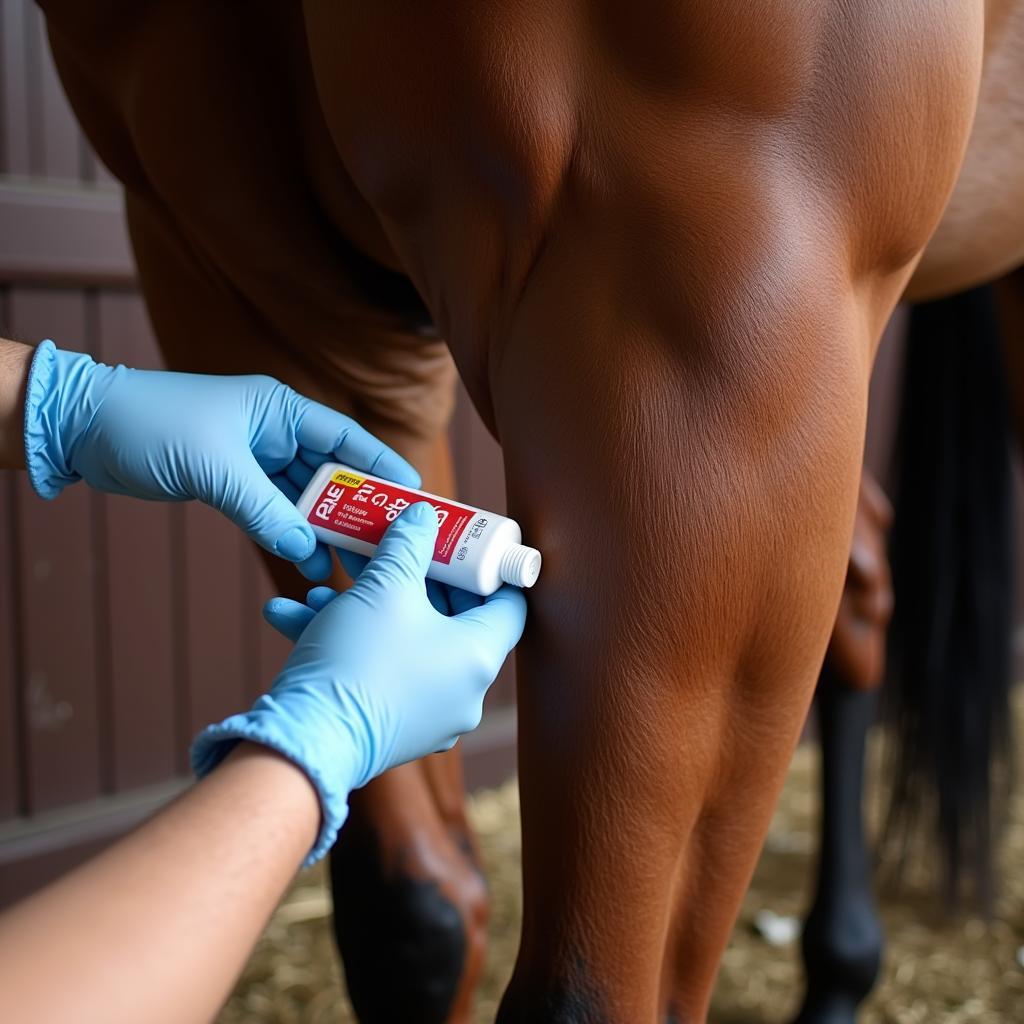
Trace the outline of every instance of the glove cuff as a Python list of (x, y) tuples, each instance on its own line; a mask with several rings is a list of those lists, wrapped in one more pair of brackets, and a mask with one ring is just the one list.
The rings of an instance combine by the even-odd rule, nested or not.
[[(333, 846), (348, 814), (348, 794), (353, 787), (340, 780), (354, 777), (354, 764), (347, 773), (338, 762), (353, 761), (353, 751), (344, 747), (338, 751), (339, 743), (323, 744), (318, 737), (303, 742), (295, 739), (282, 728), (273, 697), (263, 696), (250, 712), (232, 716), (217, 724), (208, 726), (199, 733), (193, 743), (190, 754), (191, 766), (197, 777), (203, 778), (215, 769), (239, 742), (248, 741), (269, 747), (293, 763), (305, 773), (316, 790), (321, 808), (321, 827), (315, 844), (303, 862), (303, 867), (308, 867), (320, 860)], [(330, 776), (320, 768), (314, 755), (317, 748), (332, 752)]]
[(70, 466), (70, 447), (81, 430), (71, 429), (66, 443), (64, 432), (69, 420), (76, 421), (86, 417), (80, 426), (84, 429), (93, 411), (80, 401), (87, 390), (85, 385), (96, 365), (89, 355), (59, 350), (49, 338), (38, 345), (30, 367), (26, 390), (24, 429), (26, 465), (32, 486), (38, 495), (47, 500), (55, 498), (68, 485), (80, 480), (81, 476)]

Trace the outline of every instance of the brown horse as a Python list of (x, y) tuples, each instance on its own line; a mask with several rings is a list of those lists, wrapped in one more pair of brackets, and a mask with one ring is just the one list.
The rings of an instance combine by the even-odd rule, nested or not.
[[(518, 662), (525, 905), (521, 952), (499, 1019), (502, 1023), (699, 1021), (813, 691), (842, 591), (857, 497), (869, 372), (880, 332), (898, 298), (953, 291), (1024, 262), (1024, 6), (1017, 0), (873, 0), (864, 3), (582, 2), (305, 4), (45, 1), (52, 44), (69, 97), (99, 154), (125, 184), (131, 233), (151, 316), (170, 366), (210, 372), (267, 372), (356, 416), (419, 466), (430, 491), (453, 487), (444, 436), (455, 365), (504, 451), (511, 508), (546, 559)], [(359, 794), (335, 860), (341, 943), (354, 1000), (364, 1021), (464, 1021), (481, 960), (486, 905), (463, 815), (457, 759), (445, 756), (395, 771)]]

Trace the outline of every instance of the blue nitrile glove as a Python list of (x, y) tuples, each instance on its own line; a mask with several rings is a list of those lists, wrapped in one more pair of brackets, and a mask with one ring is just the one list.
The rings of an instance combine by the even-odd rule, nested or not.
[(407, 462), (347, 417), (308, 399), (268, 376), (219, 376), (135, 370), (98, 364), (85, 354), (58, 350), (50, 340), (42, 342), (35, 353), (28, 381), (25, 420), (26, 462), (34, 488), (42, 498), (55, 498), (66, 485), (82, 479), (99, 490), (153, 500), (200, 500), (220, 510), (264, 548), (300, 565), (307, 577), (321, 580), (331, 573), (331, 557), (294, 505), (298, 492), (286, 473), (295, 461), (315, 467), (332, 458), (410, 486), (419, 486), (419, 476)]
[(525, 627), (526, 603), (522, 592), (507, 585), (485, 600), (449, 588), (446, 592), (452, 616), (443, 615), (430, 601), (424, 581), (437, 534), (436, 512), (424, 501), (407, 508), (386, 532), (376, 553), (351, 589), (340, 596), (324, 587), (312, 590), (307, 607), (280, 597), (269, 602), (265, 614), (283, 633), (299, 641), (268, 694), (259, 698), (251, 710), (204, 729), (192, 747), (192, 765), (198, 777), (208, 774), (241, 739), (272, 747), (304, 770), (318, 791), (322, 810), (321, 832), (306, 864), (315, 862), (331, 847), (347, 814), (347, 794), (392, 767), (453, 745), (459, 735), (480, 723), (484, 694)]

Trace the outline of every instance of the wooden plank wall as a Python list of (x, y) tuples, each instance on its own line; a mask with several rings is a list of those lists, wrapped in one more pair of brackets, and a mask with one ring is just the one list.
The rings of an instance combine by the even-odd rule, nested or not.
[[(101, 793), (98, 657), (99, 626), (93, 546), (95, 509), (88, 490), (72, 487), (58, 502), (40, 502), (22, 474), (15, 479), (15, 526), (20, 544), (20, 561), (16, 593), (21, 615), (21, 657), (24, 712), (26, 808), (33, 814), (97, 796)], [(51, 336), (65, 340), (70, 347), (88, 347), (85, 328), (86, 296), (79, 291), (17, 288), (8, 293), (8, 332), (15, 337), (34, 340)]]
[[(261, 562), (243, 536), (219, 516), (201, 506), (149, 504), (94, 493), (77, 484), (52, 503), (37, 499), (23, 474), (0, 474), (0, 904), (94, 848), (174, 791), (169, 781), (187, 772), (187, 745), (198, 727), (247, 705), (265, 687), (286, 655), (288, 644), (262, 622), (259, 611), (271, 588)], [(42, 16), (31, 0), (0, 0), (0, 334), (35, 343), (45, 337), (105, 361), (157, 369), (161, 360), (133, 276), (116, 184), (89, 149), (67, 104), (49, 53)], [(456, 470), (467, 499), (500, 512), (504, 506), (500, 453), (461, 394), (454, 425)], [(491, 702), (506, 713), (478, 746), (489, 759), (481, 780), (498, 778), (511, 767), (513, 678), (508, 671)]]
[[(21, 775), (20, 739), (16, 724), (20, 719), (16, 685), (20, 670), (16, 660), (16, 637), (18, 633), (17, 604), (15, 593), (17, 566), (17, 548), (13, 525), (13, 480), (9, 474), (0, 473), (0, 821), (14, 817), (20, 811), (20, 795), (19, 786)], [(0, 321), (6, 320), (5, 296), (0, 295)]]

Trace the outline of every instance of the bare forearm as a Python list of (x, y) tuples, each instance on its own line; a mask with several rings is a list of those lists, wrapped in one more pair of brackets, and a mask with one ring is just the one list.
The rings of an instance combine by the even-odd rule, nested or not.
[(0, 339), (0, 469), (22, 469), (25, 465), (23, 426), (26, 381), (34, 349), (18, 342)]
[(83, 867), (0, 917), (0, 1020), (118, 1024), (209, 1021), (222, 1004), (258, 936), (313, 841), (320, 821), (316, 793), (300, 770), (268, 750), (243, 744), (209, 777), (143, 827)]

